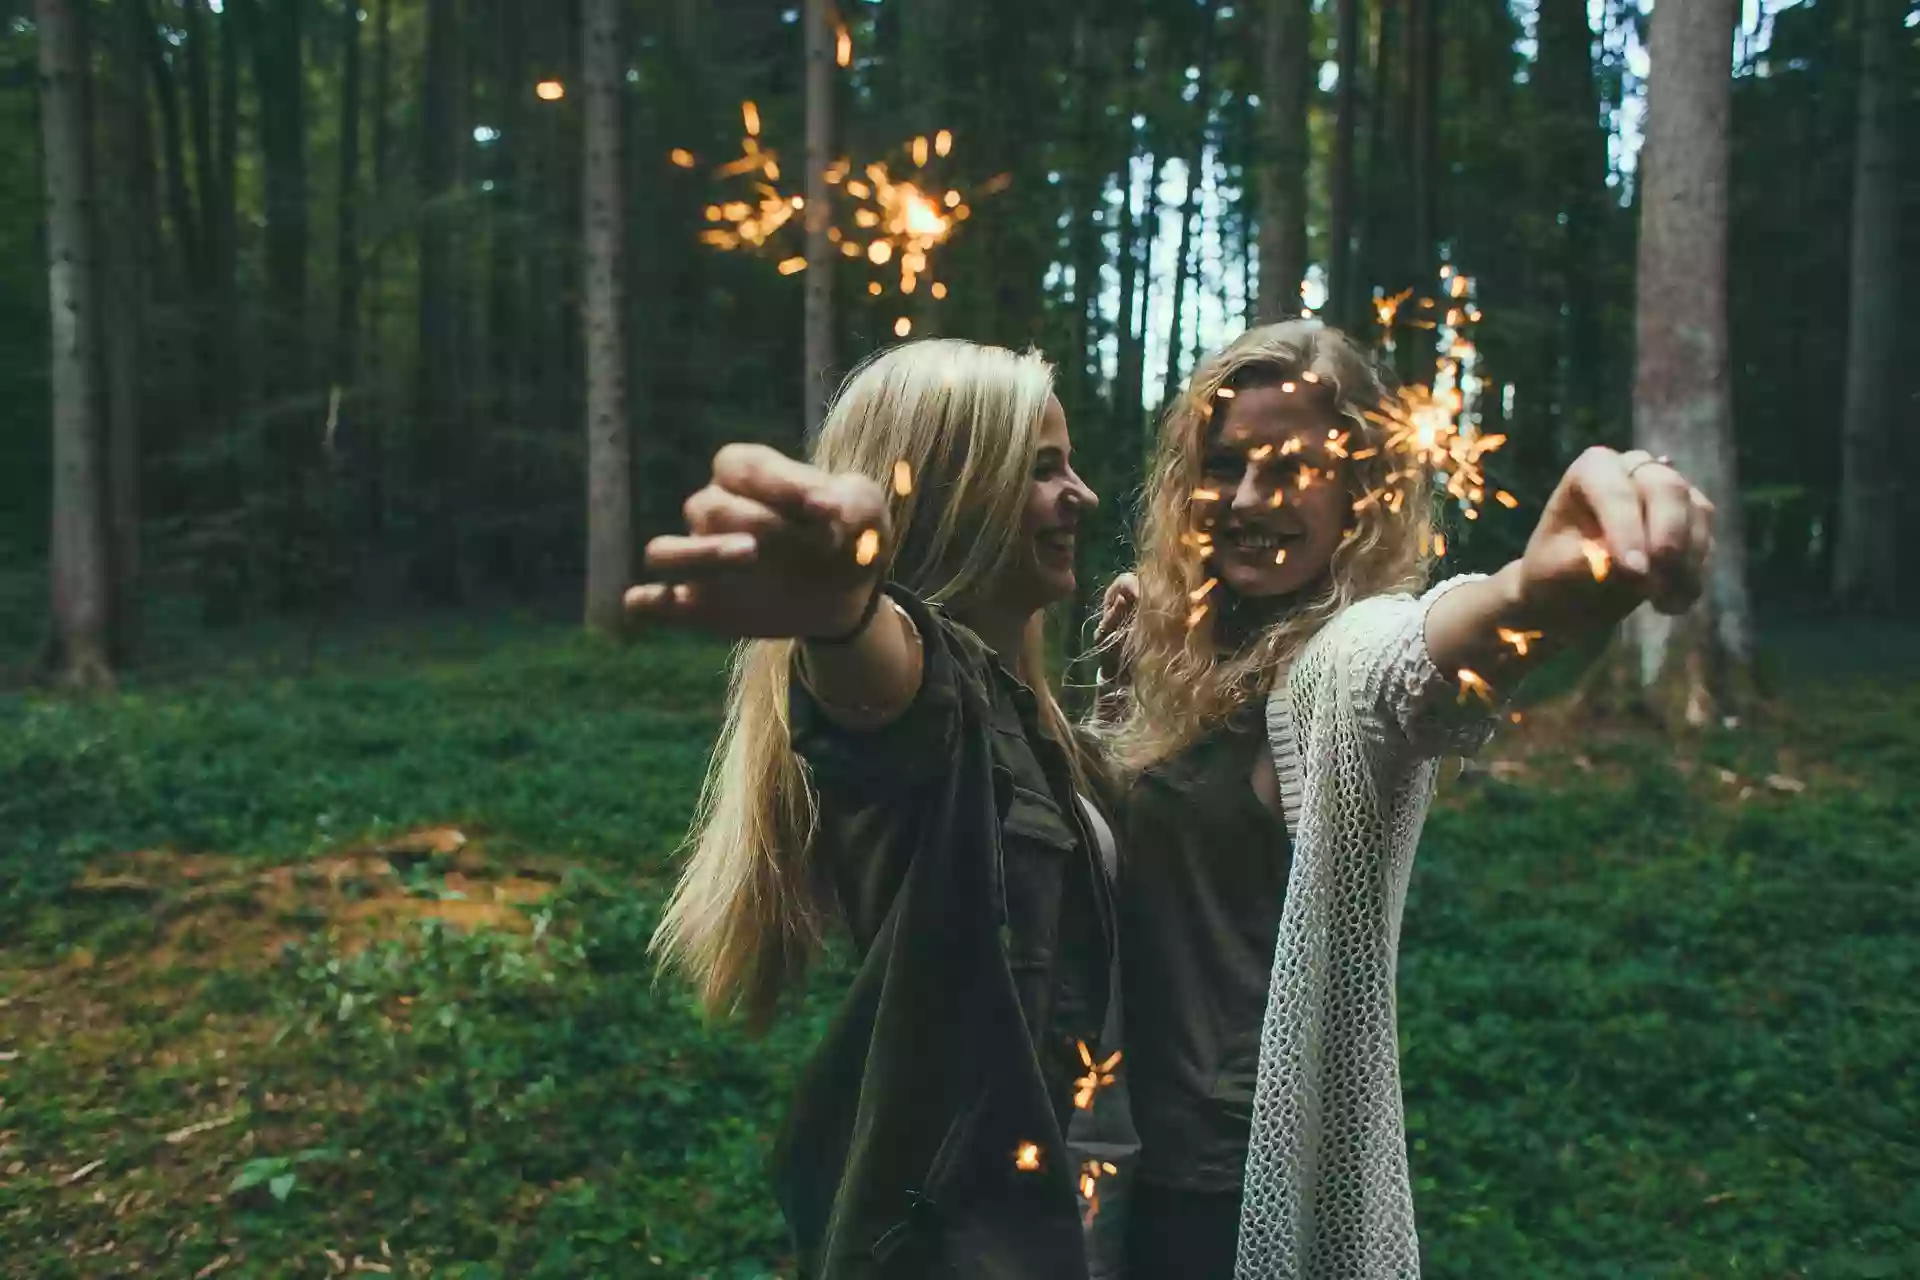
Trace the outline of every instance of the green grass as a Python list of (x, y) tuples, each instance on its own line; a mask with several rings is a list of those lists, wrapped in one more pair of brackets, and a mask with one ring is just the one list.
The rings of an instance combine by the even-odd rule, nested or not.
[[(831, 1006), (832, 971), (767, 1041), (702, 1023), (674, 982), (656, 982), (643, 952), (695, 793), (724, 683), (720, 650), (667, 640), (621, 652), (521, 626), (503, 634), (363, 637), (284, 658), (234, 660), (98, 701), (0, 697), (0, 1054), (0, 1175), (0, 1274), (323, 1276), (360, 1261), (403, 1275), (752, 1277), (791, 1273), (764, 1166), (796, 1069)], [(1407, 915), (1400, 1004), (1409, 1128), (1429, 1276), (1902, 1276), (1920, 1273), (1920, 941), (1919, 681), (1817, 680), (1799, 655), (1789, 699), (1741, 727), (1676, 747), (1631, 732), (1575, 741), (1549, 731), (1494, 746), (1526, 771), (1451, 778), (1424, 841)], [(1807, 783), (1802, 793), (1767, 786), (1774, 773)], [(442, 827), (434, 843), (396, 834)]]

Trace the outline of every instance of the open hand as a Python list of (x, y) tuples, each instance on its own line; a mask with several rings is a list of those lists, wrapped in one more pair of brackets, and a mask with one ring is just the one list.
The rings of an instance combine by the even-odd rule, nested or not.
[(840, 635), (858, 624), (885, 565), (892, 534), (882, 487), (864, 476), (832, 474), (761, 445), (735, 444), (722, 448), (714, 459), (711, 482), (688, 499), (684, 508), (689, 534), (654, 538), (645, 549), (646, 570), (663, 581), (632, 587), (625, 600), (630, 613), (645, 620), (687, 626), (736, 637), (815, 637)]
[(1640, 449), (1621, 454), (1596, 446), (1587, 450), (1567, 471), (1547, 503), (1520, 563), (1520, 593), (1528, 617), (1551, 629), (1576, 630), (1613, 623), (1645, 600), (1666, 615), (1683, 613), (1693, 605), (1703, 590), (1706, 563), (1713, 545), (1713, 504), (1677, 470)]

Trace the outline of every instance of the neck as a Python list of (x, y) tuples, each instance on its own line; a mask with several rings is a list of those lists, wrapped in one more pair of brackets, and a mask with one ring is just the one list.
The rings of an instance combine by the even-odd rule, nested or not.
[(1012, 612), (984, 607), (954, 613), (957, 619), (976, 633), (988, 646), (994, 650), (1009, 669), (1017, 672), (1023, 652), (1026, 630), (1034, 615), (1032, 611)]

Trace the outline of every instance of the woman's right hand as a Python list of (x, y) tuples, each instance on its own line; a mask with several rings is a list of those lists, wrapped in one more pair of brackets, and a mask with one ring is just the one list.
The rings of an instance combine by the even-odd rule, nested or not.
[(1120, 575), (1111, 583), (1104, 594), (1101, 613), (1095, 634), (1095, 648), (1099, 655), (1099, 670), (1104, 681), (1123, 681), (1127, 674), (1124, 665), (1125, 630), (1130, 626), (1138, 604), (1140, 586), (1137, 573), (1128, 572)]
[(661, 581), (634, 587), (626, 595), (627, 610), (641, 619), (691, 627), (736, 637), (818, 638), (843, 635), (860, 623), (884, 569), (892, 535), (884, 490), (868, 477), (829, 473), (761, 445), (735, 444), (722, 448), (714, 459), (711, 481), (684, 504), (689, 534), (654, 538), (645, 549), (645, 568)]

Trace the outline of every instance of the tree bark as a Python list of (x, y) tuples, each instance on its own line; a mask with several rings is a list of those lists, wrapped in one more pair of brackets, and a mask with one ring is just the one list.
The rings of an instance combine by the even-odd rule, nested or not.
[(1634, 396), (1634, 443), (1657, 455), (1667, 455), (1717, 506), (1716, 548), (1704, 597), (1693, 613), (1676, 621), (1643, 607), (1630, 621), (1643, 695), (1661, 719), (1699, 725), (1744, 699), (1752, 650), (1744, 536), (1729, 393), (1727, 254), (1731, 86), (1730, 49), (1737, 0), (1692, 0), (1656, 6), (1652, 20), (1636, 326), (1638, 359)]
[(1306, 212), (1308, 164), (1307, 109), (1310, 75), (1312, 0), (1268, 0), (1264, 20), (1262, 59), (1262, 167), (1260, 175), (1259, 282), (1255, 315), (1259, 323), (1274, 323), (1297, 314), (1301, 307), (1301, 284), (1306, 268)]
[(1401, 206), (1394, 190), (1402, 180), (1404, 156), (1399, 143), (1395, 105), (1398, 47), (1404, 36), (1400, 13), (1402, 0), (1377, 0), (1372, 60), (1362, 107), (1366, 117), (1365, 200), (1359, 216), (1360, 233), (1355, 276), (1361, 303), (1355, 306), (1356, 324), (1372, 321), (1370, 302), (1374, 286), (1380, 286), (1388, 296), (1401, 290), (1399, 253), (1404, 240), (1385, 229)]
[(418, 167), (420, 200), (425, 204), (419, 222), (418, 339), (419, 372), (412, 468), (413, 491), (428, 526), (415, 575), (415, 584), (431, 598), (448, 603), (460, 596), (459, 535), (456, 529), (452, 477), (458, 465), (458, 356), (452, 300), (454, 267), (451, 216), (447, 205), (452, 192), (453, 154), (463, 143), (456, 132), (454, 105), (459, 9), (458, 0), (428, 0)]
[(79, 689), (106, 686), (113, 682), (109, 662), (109, 573), (104, 518), (104, 474), (95, 382), (94, 256), (87, 97), (88, 66), (83, 7), (72, 0), (36, 0), (34, 8), (41, 84), (50, 305), (53, 456), (50, 570), (53, 631), (50, 658), (64, 682)]
[(342, 53), (339, 174), (336, 198), (336, 269), (337, 297), (331, 366), (334, 385), (348, 392), (355, 381), (360, 269), (357, 240), (360, 176), (361, 69), (358, 0), (347, 0), (342, 9)]
[(142, 202), (146, 102), (139, 44), (144, 17), (138, 5), (122, 0), (101, 15), (109, 22), (105, 65), (111, 78), (103, 138), (105, 145), (105, 181), (122, 196), (101, 206), (103, 246), (99, 299), (106, 372), (105, 529), (109, 578), (109, 646), (113, 666), (123, 669), (134, 661), (140, 637), (140, 411), (147, 285), (146, 238), (141, 218), (152, 211)]
[(621, 138), (622, 51), (618, 0), (585, 0), (583, 65), (586, 162), (583, 169), (585, 316), (588, 478), (586, 624), (589, 631), (612, 635), (621, 629), (624, 591), (632, 582), (631, 505), (631, 436), (625, 401), (623, 320)]
[(831, 0), (805, 0), (806, 121), (805, 238), (806, 263), (804, 335), (805, 357), (803, 397), (807, 438), (810, 442), (818, 432), (830, 394), (834, 356), (832, 278), (836, 255), (827, 234), (831, 223), (831, 189), (825, 174), (832, 161), (835, 35)]
[(1896, 606), (1899, 445), (1893, 430), (1897, 418), (1894, 356), (1898, 325), (1898, 202), (1896, 133), (1898, 114), (1895, 61), (1901, 45), (1902, 0), (1861, 0), (1856, 9), (1861, 51), (1854, 164), (1848, 339), (1841, 477), (1833, 590), (1842, 603), (1888, 612)]
[(1216, 0), (1203, 0), (1201, 42), (1198, 60), (1197, 92), (1194, 106), (1198, 116), (1192, 148), (1188, 156), (1185, 191), (1181, 209), (1181, 232), (1177, 250), (1167, 361), (1161, 397), (1162, 407), (1172, 402), (1182, 382), (1184, 302), (1203, 183), (1206, 152), (1211, 116), (1211, 77), (1215, 40)]
[[(201, 260), (209, 271), (215, 256), (212, 210), (220, 199), (216, 182), (217, 158), (214, 145), (214, 127), (210, 64), (213, 55), (205, 10), (205, 0), (186, 0), (187, 29), (186, 56), (188, 79), (188, 115), (194, 158), (198, 203), (201, 214)], [(194, 282), (204, 298), (210, 292), (206, 279)]]
[(1337, 56), (1338, 70), (1334, 148), (1329, 185), (1330, 199), (1327, 256), (1327, 318), (1338, 327), (1351, 328), (1353, 321), (1352, 239), (1354, 182), (1354, 150), (1358, 108), (1357, 80), (1359, 57), (1361, 0), (1338, 0)]
[(198, 288), (205, 274), (201, 257), (204, 241), (187, 174), (187, 161), (177, 84), (160, 35), (149, 6), (142, 0), (142, 28), (148, 67), (153, 79), (161, 118), (161, 132), (170, 220), (173, 225), (184, 285), (189, 292)]
[(239, 8), (251, 26), (253, 62), (259, 104), (266, 228), (266, 266), (268, 306), (266, 384), (270, 395), (301, 388), (305, 381), (305, 323), (308, 231), (303, 68), (303, 12), (309, 0), (275, 0), (264, 12), (258, 0), (248, 0)]

